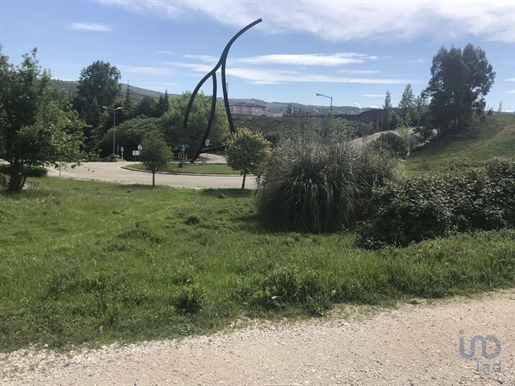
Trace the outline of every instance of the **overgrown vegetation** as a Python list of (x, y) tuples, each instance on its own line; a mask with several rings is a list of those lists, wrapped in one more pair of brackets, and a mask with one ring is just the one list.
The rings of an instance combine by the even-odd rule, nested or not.
[(360, 150), (348, 142), (336, 140), (324, 141), (300, 138), (295, 140), (286, 141), (276, 148), (269, 161), (265, 166), (262, 177), (259, 181), (257, 193), (257, 208), (259, 216), (267, 228), (303, 232), (322, 232), (339, 231), (354, 225), (356, 221), (361, 220), (364, 209), (372, 194), (373, 187), (380, 186), (393, 176), (395, 161), (385, 153), (369, 149)]
[(24, 191), (20, 194), (0, 193), (0, 300), (0, 351), (8, 351), (47, 344), (51, 348), (67, 348), (84, 343), (95, 345), (117, 341), (122, 343), (206, 333), (226, 327), (237, 319), (263, 316), (269, 318), (299, 315), (322, 315), (335, 303), (379, 304), (416, 297), (437, 297), (478, 292), (515, 285), (515, 230), (483, 232), (427, 241), (405, 248), (393, 248), (371, 251), (355, 248), (353, 234), (304, 235), (296, 233), (268, 233), (263, 230), (257, 217), (252, 192), (245, 190), (178, 190), (161, 187), (131, 186), (50, 178), (43, 178), (40, 189)]
[(465, 232), (515, 227), (515, 163), (511, 161), (492, 160), (478, 167), (463, 170), (459, 169), (444, 173), (418, 176), (399, 183), (391, 183), (375, 192), (369, 208), (370, 212), (370, 222), (360, 230), (358, 245), (375, 248), (391, 245), (405, 246), (413, 242)]

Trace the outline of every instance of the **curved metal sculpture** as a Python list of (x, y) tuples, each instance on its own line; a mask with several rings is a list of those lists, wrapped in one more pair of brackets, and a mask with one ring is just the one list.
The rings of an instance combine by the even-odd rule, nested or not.
[[(198, 84), (191, 95), (186, 111), (183, 125), (183, 129), (187, 129), (188, 120), (193, 104), (194, 100), (200, 89), (209, 77), (212, 77), (213, 83), (213, 90), (211, 108), (208, 123), (205, 134), (198, 149), (190, 162), (194, 162), (202, 152), (203, 145), (208, 137), (210, 131), (214, 120), (215, 114), (217, 94), (217, 82), (216, 71), (221, 67), (222, 86), (224, 103), (231, 133), (235, 132), (232, 116), (230, 110), (227, 92), (226, 76), (225, 72), (227, 56), (232, 45), (236, 39), (249, 29), (263, 21), (261, 18), (251, 23), (238, 32), (229, 42), (226, 46), (217, 64)], [(225, 148), (224, 146), (220, 146), (209, 149), (211, 151)]]

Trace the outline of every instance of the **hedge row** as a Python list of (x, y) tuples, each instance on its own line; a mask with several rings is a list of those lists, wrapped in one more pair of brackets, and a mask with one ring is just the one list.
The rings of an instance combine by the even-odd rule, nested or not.
[(374, 192), (368, 211), (369, 221), (360, 228), (357, 241), (360, 246), (368, 248), (380, 248), (384, 246), (405, 246), (411, 243), (438, 237), (445, 237), (458, 233), (479, 230), (488, 230), (515, 227), (515, 162), (495, 159), (471, 169), (415, 177), (399, 183), (390, 183)]

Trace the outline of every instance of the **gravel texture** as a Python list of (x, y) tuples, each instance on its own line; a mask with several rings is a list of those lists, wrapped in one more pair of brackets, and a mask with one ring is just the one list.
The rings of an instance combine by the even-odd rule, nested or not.
[[(148, 342), (123, 346), (111, 345), (95, 350), (57, 354), (48, 350), (34, 351), (21, 350), (8, 355), (0, 355), (0, 384), (5, 385), (241, 385), (449, 385), (515, 385), (515, 288), (470, 298), (461, 297), (428, 303), (415, 301), (400, 305), (395, 309), (378, 310), (371, 307), (355, 307), (343, 306), (324, 318), (298, 322), (274, 323), (259, 322), (254, 325), (208, 336), (195, 337), (179, 340)], [(493, 359), (483, 358), (479, 342), (473, 359), (463, 359), (458, 349), (461, 329), (466, 353), (470, 353), (470, 340), (475, 335), (494, 335), (502, 344), (500, 355)], [(486, 365), (501, 372), (476, 371), (478, 360), (481, 370), (486, 370)], [(490, 342), (487, 346), (487, 353), (495, 352), (495, 345)]]

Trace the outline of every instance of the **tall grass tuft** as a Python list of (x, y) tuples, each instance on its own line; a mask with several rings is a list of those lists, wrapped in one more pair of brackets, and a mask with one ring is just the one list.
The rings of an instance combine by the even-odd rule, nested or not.
[(365, 206), (372, 194), (373, 187), (380, 186), (387, 180), (393, 177), (396, 161), (385, 153), (370, 149), (359, 149), (347, 141), (332, 141), (301, 138), (280, 143), (265, 166), (264, 172), (258, 183), (257, 198), (258, 213), (265, 226), (272, 229), (316, 233), (338, 231), (351, 226), (357, 221), (362, 219)]

